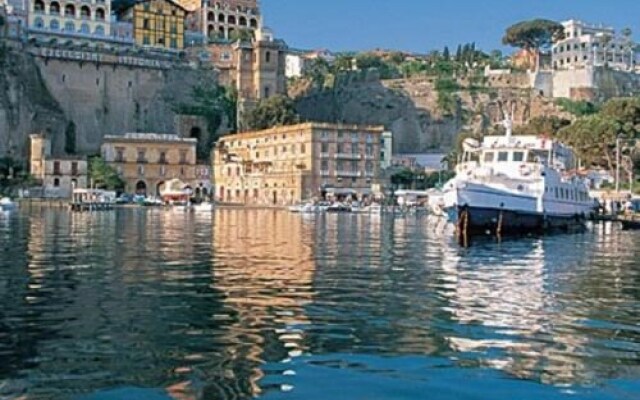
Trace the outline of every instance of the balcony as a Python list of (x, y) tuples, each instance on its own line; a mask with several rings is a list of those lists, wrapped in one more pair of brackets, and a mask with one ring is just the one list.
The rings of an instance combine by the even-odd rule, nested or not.
[(375, 158), (376, 157), (372, 154), (365, 154), (364, 159), (367, 160), (374, 160)]
[(360, 160), (362, 159), (362, 155), (359, 153), (337, 153), (335, 156), (336, 159), (341, 159), (356, 160)]
[(326, 177), (330, 176), (330, 171), (328, 170), (322, 170), (321, 169), (320, 174), (322, 177)]

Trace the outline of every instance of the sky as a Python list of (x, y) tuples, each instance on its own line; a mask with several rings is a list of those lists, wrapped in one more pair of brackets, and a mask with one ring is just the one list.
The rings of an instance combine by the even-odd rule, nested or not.
[(509, 50), (500, 43), (504, 30), (513, 23), (532, 18), (545, 18), (559, 21), (573, 18), (614, 27), (618, 31), (625, 27), (631, 28), (636, 39), (640, 38), (640, 0), (261, 0), (261, 6), (266, 26), (270, 27), (278, 38), (284, 39), (290, 47), (305, 49), (327, 48), (333, 51), (354, 51), (380, 48), (425, 53), (436, 49), (441, 51), (446, 44), (454, 51), (458, 43), (476, 42), (477, 46), (486, 51), (494, 49)]

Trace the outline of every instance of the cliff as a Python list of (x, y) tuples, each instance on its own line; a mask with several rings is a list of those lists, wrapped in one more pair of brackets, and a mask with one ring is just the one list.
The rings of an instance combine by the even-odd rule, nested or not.
[(553, 100), (542, 96), (538, 91), (526, 88), (529, 80), (515, 79), (511, 82), (501, 81), (485, 83), (481, 86), (474, 86), (459, 79), (451, 90), (439, 89), (436, 78), (423, 77), (410, 79), (380, 80), (376, 72), (371, 70), (341, 75), (332, 80), (328, 80), (322, 88), (315, 87), (308, 82), (299, 82), (291, 87), (290, 94), (296, 101), (296, 107), (302, 119), (328, 122), (361, 123), (383, 125), (394, 133), (394, 151), (400, 153), (436, 151), (447, 151), (454, 145), (457, 134), (462, 131), (478, 133), (487, 133), (503, 120), (503, 108), (515, 111), (515, 125), (525, 123), (531, 118), (542, 115), (557, 115), (569, 119), (573, 118), (556, 107)]
[(34, 60), (19, 49), (4, 46), (0, 42), (0, 157), (10, 156), (19, 159), (25, 156), (28, 143), (28, 134), (36, 132), (45, 132), (52, 137), (63, 136), (68, 122), (59, 104), (51, 95)]
[[(51, 139), (54, 154), (63, 154), (65, 150), (81, 154), (98, 153), (104, 135), (122, 134), (130, 132), (178, 133), (187, 136), (196, 131), (202, 142), (208, 142), (208, 132), (204, 118), (180, 116), (177, 111), (194, 102), (194, 88), (209, 85), (217, 85), (214, 71), (193, 68), (177, 63), (169, 68), (149, 67), (142, 65), (123, 64), (119, 62), (105, 63), (95, 59), (91, 61), (69, 59), (73, 56), (89, 58), (94, 55), (86, 50), (55, 50), (54, 56), (43, 56), (43, 49), (17, 48), (4, 50), (0, 64), (0, 156), (9, 155), (18, 159), (25, 159), (27, 152), (28, 135), (35, 132), (45, 132)], [(134, 54), (136, 64), (140, 60), (145, 61), (143, 54)], [(73, 135), (74, 148), (69, 148), (69, 135)]]

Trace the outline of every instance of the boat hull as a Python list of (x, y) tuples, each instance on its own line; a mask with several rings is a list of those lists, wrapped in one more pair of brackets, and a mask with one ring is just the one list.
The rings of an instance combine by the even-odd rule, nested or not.
[(532, 212), (485, 207), (459, 206), (446, 209), (447, 219), (455, 225), (459, 234), (470, 236), (492, 235), (494, 236), (515, 235), (540, 234), (551, 231), (573, 231), (585, 229), (586, 218), (583, 214), (569, 215), (548, 215)]

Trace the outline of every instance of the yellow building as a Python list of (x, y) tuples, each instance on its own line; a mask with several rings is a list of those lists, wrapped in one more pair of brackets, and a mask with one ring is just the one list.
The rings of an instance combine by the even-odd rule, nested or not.
[(213, 153), (215, 196), (218, 201), (244, 204), (285, 205), (313, 198), (321, 198), (332, 195), (362, 197), (371, 194), (372, 185), (379, 183), (381, 142), (383, 127), (326, 124), (322, 123), (305, 123), (259, 131), (226, 136), (219, 141)]
[(183, 6), (178, 3), (171, 0), (145, 0), (136, 3), (131, 7), (123, 11), (120, 17), (121, 21), (133, 23), (134, 39), (136, 45), (180, 50), (184, 48), (184, 30), (187, 11)]
[(29, 170), (31, 175), (41, 184), (41, 193), (32, 193), (30, 194), (37, 197), (56, 198), (70, 198), (74, 188), (86, 188), (88, 177), (88, 164), (85, 157), (73, 156), (57, 157), (51, 156), (51, 143), (49, 139), (40, 134), (32, 134), (30, 138)]
[(138, 133), (130, 133), (123, 136), (106, 135), (101, 150), (103, 160), (116, 169), (125, 182), (125, 192), (146, 195), (158, 195), (163, 185), (169, 180), (178, 179), (191, 188), (196, 196), (200, 195), (207, 196), (211, 191), (211, 175), (209, 166), (197, 164), (196, 159), (196, 152), (197, 140), (168, 134)]

